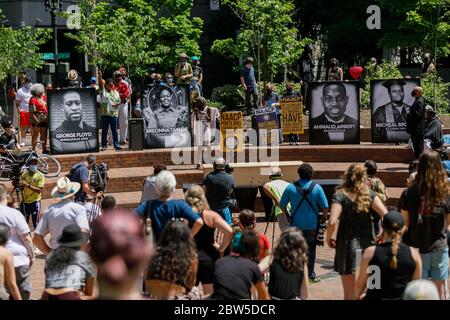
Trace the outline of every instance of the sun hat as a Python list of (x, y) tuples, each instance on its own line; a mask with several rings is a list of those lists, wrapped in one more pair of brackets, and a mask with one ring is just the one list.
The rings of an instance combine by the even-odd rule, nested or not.
[(181, 53), (179, 56), (179, 58), (188, 58), (188, 57), (185, 53)]
[(81, 186), (80, 183), (70, 181), (70, 179), (66, 177), (60, 177), (62, 178), (58, 179), (57, 184), (53, 189), (51, 193), (51, 197), (54, 198), (63, 200), (68, 198), (74, 195), (79, 191)]
[(78, 77), (78, 72), (75, 70), (73, 69), (69, 71), (68, 74), (68, 79), (73, 81), (77, 79)]
[(270, 178), (271, 177), (281, 177), (282, 175), (282, 173), (281, 168), (277, 167), (275, 167), (271, 168)]
[(70, 224), (65, 227), (61, 235), (58, 239), (58, 242), (59, 246), (64, 247), (79, 247), (87, 242), (89, 237), (87, 233), (82, 232), (80, 227), (76, 224)]

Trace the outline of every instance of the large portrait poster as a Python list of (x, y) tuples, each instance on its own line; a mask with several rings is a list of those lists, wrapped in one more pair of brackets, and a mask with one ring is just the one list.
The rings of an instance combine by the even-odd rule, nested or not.
[(221, 148), (222, 152), (228, 152), (232, 151), (241, 152), (243, 151), (243, 113), (239, 111), (233, 111), (231, 112), (225, 112), (221, 113), (220, 118), (221, 144)]
[(98, 122), (96, 106), (96, 91), (92, 88), (75, 88), (73, 89), (64, 89), (56, 91), (50, 91), (48, 95), (50, 145), (51, 153), (56, 154), (90, 153), (99, 151), (98, 134)]
[(142, 116), (144, 120), (144, 128), (145, 144), (146, 148), (190, 147), (191, 143), (190, 126), (191, 122), (190, 118), (189, 95), (188, 87), (184, 85), (171, 86), (165, 85), (156, 85), (145, 88), (141, 99), (142, 107)]
[(278, 118), (275, 110), (272, 106), (267, 108), (261, 108), (255, 109), (256, 123), (257, 123), (260, 145), (279, 145), (280, 135), (279, 129)]
[(360, 144), (359, 88), (357, 81), (331, 81), (329, 82), (310, 82), (308, 88), (307, 101), (307, 105), (310, 111), (309, 126), (309, 136), (310, 144), (317, 145), (350, 144)]
[(281, 126), (283, 135), (292, 134), (304, 134), (304, 127), (303, 106), (302, 101), (300, 97), (294, 98), (288, 98), (280, 100), (281, 108)]
[(406, 131), (406, 117), (410, 107), (413, 103), (415, 99), (411, 95), (413, 88), (420, 85), (420, 79), (389, 79), (385, 80), (371, 80), (371, 102), (372, 143), (393, 143), (408, 142), (410, 136)]

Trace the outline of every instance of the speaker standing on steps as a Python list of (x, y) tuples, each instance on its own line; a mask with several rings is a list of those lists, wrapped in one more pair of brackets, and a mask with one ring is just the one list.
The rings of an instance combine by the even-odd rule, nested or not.
[(144, 148), (144, 120), (140, 118), (135, 118), (137, 119), (129, 119), (129, 150), (133, 150), (134, 151), (139, 150), (143, 150)]

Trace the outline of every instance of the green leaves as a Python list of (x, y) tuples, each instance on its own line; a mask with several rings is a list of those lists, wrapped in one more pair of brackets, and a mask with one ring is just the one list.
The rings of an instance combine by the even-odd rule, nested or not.
[(229, 59), (236, 60), (250, 55), (256, 58), (257, 65), (256, 66), (263, 74), (264, 81), (270, 81), (272, 77), (282, 71), (283, 65), (292, 64), (300, 55), (305, 44), (309, 42), (309, 39), (299, 40), (298, 31), (293, 22), (292, 17), (295, 7), (292, 0), (224, 0), (223, 3), (228, 5), (241, 22), (241, 29), (236, 39), (218, 39), (214, 41), (210, 51), (224, 56)]
[[(47, 42), (50, 37), (51, 30), (42, 28), (34, 29), (28, 26), (17, 29), (0, 25), (0, 43), (3, 43), (0, 47), (0, 80), (4, 80), (9, 75), (17, 75), (23, 70), (27, 68), (35, 69), (39, 69), (44, 63), (39, 54), (39, 50), (41, 45)], [(4, 18), (3, 17), (0, 13), (0, 18)]]
[(94, 8), (90, 0), (79, 0), (79, 4), (82, 8), (82, 29), (76, 34), (66, 35), (78, 42), (77, 50), (88, 55), (92, 63), (103, 69), (107, 68), (114, 69), (122, 65), (126, 66), (130, 75), (137, 76), (143, 76), (150, 65), (157, 65), (165, 69), (172, 68), (178, 58), (178, 54), (182, 52), (192, 55), (200, 55), (198, 41), (202, 31), (203, 21), (199, 18), (189, 18), (192, 0), (163, 1), (141, 0), (119, 0), (114, 2), (110, 0), (98, 3)]

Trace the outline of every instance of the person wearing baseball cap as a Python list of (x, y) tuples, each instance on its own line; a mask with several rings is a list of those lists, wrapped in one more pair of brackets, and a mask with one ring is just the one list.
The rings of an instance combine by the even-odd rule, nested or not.
[(410, 106), (404, 103), (404, 87), (407, 83), (402, 79), (390, 79), (383, 82), (382, 86), (386, 88), (390, 99), (390, 102), (378, 107), (375, 112), (372, 118), (373, 138), (374, 142), (405, 142), (410, 138), (406, 132), (406, 116), (409, 111)]
[(193, 75), (193, 71), (192, 67), (190, 63), (188, 63), (188, 57), (185, 53), (181, 53), (179, 56), (179, 63), (176, 64), (174, 74), (177, 79), (176, 83), (178, 84), (176, 85), (183, 84), (189, 84)]
[(201, 68), (200, 65), (200, 58), (197, 56), (192, 56), (191, 59), (193, 67), (193, 75), (190, 87), (193, 88), (197, 87), (201, 96), (202, 92), (203, 72), (202, 66)]
[[(359, 275), (356, 282), (356, 299), (379, 300), (383, 299), (396, 300), (402, 299), (406, 286), (410, 281), (420, 279), (422, 275), (422, 263), (418, 250), (408, 246), (402, 242), (402, 237), (405, 230), (404, 220), (401, 214), (397, 211), (392, 211), (387, 212), (383, 219), (383, 224), (382, 243), (375, 246), (368, 247), (364, 252), (361, 263)], [(367, 285), (368, 274), (370, 273), (369, 267), (377, 266), (375, 276), (379, 280), (377, 285), (369, 287)]]
[(88, 242), (88, 234), (82, 231), (77, 224), (69, 224), (62, 230), (62, 234), (58, 238), (58, 248), (55, 249), (47, 256), (44, 270), (45, 274), (45, 289), (40, 300), (79, 300), (92, 297), (94, 291), (95, 275), (96, 273), (95, 266), (87, 253), (79, 249)]
[(41, 201), (42, 193), (45, 183), (45, 178), (43, 174), (38, 170), (38, 157), (32, 156), (26, 164), (27, 168), (21, 175), (20, 180), (20, 184), (22, 188), (22, 202), (20, 207), (28, 224), (31, 215), (32, 222), (34, 229), (36, 229), (38, 218), (40, 214), (41, 206)]
[(0, 137), (0, 154), (4, 154), (4, 155), (8, 153), (8, 150), (20, 150), (20, 145), (19, 145), (15, 131), (13, 122), (9, 120), (5, 117), (4, 119), (3, 117), (1, 124), (4, 131), (4, 132)]
[(444, 144), (443, 135), (443, 125), (436, 113), (433, 107), (429, 105), (425, 105), (425, 117), (426, 125), (424, 138), (425, 140), (425, 145), (431, 149), (435, 150), (439, 150)]

